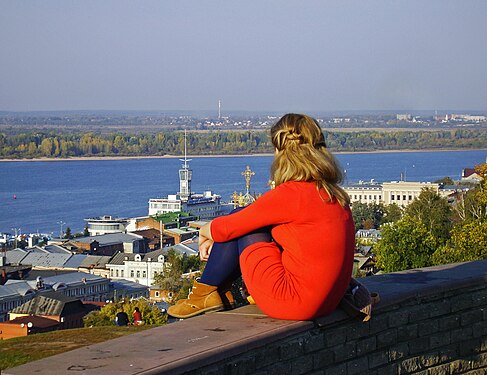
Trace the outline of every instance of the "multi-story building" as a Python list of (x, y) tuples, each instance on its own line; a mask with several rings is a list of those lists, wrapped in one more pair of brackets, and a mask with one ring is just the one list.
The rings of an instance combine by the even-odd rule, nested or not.
[(441, 196), (449, 198), (460, 192), (468, 191), (468, 187), (462, 186), (445, 186), (437, 183), (421, 182), (393, 181), (395, 182), (374, 183), (376, 182), (360, 182), (356, 184), (351, 184), (344, 186), (344, 190), (349, 194), (352, 203), (357, 202), (368, 204), (374, 203), (379, 204), (379, 203), (387, 205), (394, 203), (402, 207), (409, 205), (415, 199), (419, 196), (423, 189), (431, 189)]
[(129, 220), (124, 218), (115, 218), (106, 214), (105, 216), (98, 217), (85, 219), (90, 236), (100, 235), (114, 233), (125, 232), (126, 228), (129, 223)]

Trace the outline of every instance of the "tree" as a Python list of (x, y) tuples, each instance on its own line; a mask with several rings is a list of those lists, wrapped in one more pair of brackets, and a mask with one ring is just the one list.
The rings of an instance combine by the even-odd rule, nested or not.
[(377, 204), (373, 203), (369, 204), (358, 202), (354, 202), (351, 209), (353, 218), (355, 223), (355, 229), (369, 229), (378, 228), (383, 216), (384, 212), (384, 208), (382, 204)]
[(83, 233), (83, 237), (84, 236), (86, 237), (90, 235), (88, 228), (88, 224), (86, 223)]
[(435, 264), (444, 264), (476, 260), (487, 259), (487, 221), (474, 220), (463, 225), (458, 225), (453, 228), (451, 239), (447, 244), (436, 251), (433, 255), (433, 260)]
[(438, 244), (437, 240), (426, 227), (423, 223), (407, 216), (393, 224), (387, 224), (382, 227), (381, 240), (373, 247), (377, 258), (376, 266), (386, 272), (392, 272), (415, 268), (425, 267), (432, 265), (431, 255), (435, 252)]
[(451, 216), (452, 212), (447, 200), (431, 189), (425, 188), (415, 200), (405, 208), (404, 214), (414, 220), (419, 222), (442, 244), (446, 242), (449, 238), (449, 233), (452, 227)]
[(67, 227), (66, 229), (64, 238), (69, 239), (73, 238), (70, 227)]
[(401, 218), (403, 214), (402, 208), (395, 203), (394, 203), (384, 206), (384, 207), (382, 219), (380, 224), (388, 223), (392, 223), (396, 222), (401, 219)]
[(167, 316), (163, 314), (157, 306), (151, 305), (146, 299), (139, 299), (137, 300), (125, 300), (115, 303), (110, 303), (102, 307), (100, 311), (92, 311), (83, 318), (85, 326), (101, 326), (114, 325), (115, 316), (120, 311), (126, 312), (130, 320), (135, 308), (137, 306), (142, 314), (143, 321), (148, 325), (159, 325), (167, 323)]

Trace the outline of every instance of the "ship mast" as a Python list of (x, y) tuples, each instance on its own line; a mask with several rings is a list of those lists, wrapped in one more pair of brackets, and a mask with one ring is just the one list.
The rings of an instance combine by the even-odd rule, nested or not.
[(188, 162), (192, 160), (187, 158), (187, 132), (185, 128), (184, 133), (184, 159), (178, 159), (183, 162), (182, 167), (179, 171), (180, 189), (179, 194), (182, 201), (187, 201), (191, 196), (191, 189), (192, 171), (189, 167), (189, 163)]

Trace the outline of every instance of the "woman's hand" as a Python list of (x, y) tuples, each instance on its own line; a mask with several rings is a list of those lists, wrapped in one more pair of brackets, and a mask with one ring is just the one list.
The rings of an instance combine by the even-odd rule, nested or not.
[(202, 261), (207, 261), (208, 259), (214, 242), (211, 236), (211, 221), (200, 228), (199, 235), (199, 239), (198, 239), (200, 259)]

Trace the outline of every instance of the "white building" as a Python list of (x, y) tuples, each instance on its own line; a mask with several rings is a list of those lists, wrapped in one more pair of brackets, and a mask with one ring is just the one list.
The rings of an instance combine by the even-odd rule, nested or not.
[(129, 222), (129, 219), (119, 218), (115, 218), (106, 214), (105, 216), (98, 217), (85, 219), (87, 223), (88, 231), (90, 236), (102, 235), (105, 234), (125, 232), (127, 226)]
[(345, 191), (349, 194), (352, 203), (357, 202), (368, 204), (376, 203), (377, 204), (381, 203), (387, 205), (394, 203), (403, 208), (408, 205), (419, 196), (423, 189), (431, 189), (443, 197), (448, 197), (455, 193), (469, 190), (464, 186), (443, 186), (436, 183), (420, 182), (394, 181), (392, 182), (377, 183), (371, 182), (362, 182), (355, 184), (351, 184), (343, 187)]

